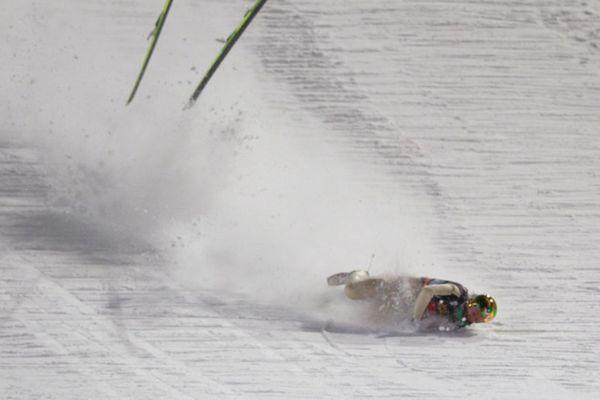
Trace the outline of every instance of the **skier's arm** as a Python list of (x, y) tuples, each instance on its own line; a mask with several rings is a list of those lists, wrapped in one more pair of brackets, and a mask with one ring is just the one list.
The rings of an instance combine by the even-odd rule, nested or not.
[(445, 283), (447, 284), (432, 285), (423, 287), (416, 298), (414, 311), (413, 318), (416, 320), (420, 320), (423, 316), (423, 314), (429, 303), (434, 296), (440, 296), (455, 295), (459, 297), (461, 294), (460, 288), (458, 286), (451, 283)]

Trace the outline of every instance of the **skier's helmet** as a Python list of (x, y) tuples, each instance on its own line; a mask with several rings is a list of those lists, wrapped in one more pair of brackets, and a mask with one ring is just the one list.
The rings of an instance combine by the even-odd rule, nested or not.
[(482, 319), (483, 322), (489, 322), (495, 318), (497, 311), (497, 304), (494, 298), (487, 294), (483, 294), (470, 297), (468, 305), (470, 307), (478, 306)]

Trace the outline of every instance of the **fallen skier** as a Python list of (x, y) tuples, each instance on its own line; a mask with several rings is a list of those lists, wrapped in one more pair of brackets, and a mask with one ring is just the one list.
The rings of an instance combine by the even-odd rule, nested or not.
[(397, 309), (409, 303), (412, 307), (412, 318), (417, 324), (420, 329), (452, 330), (464, 327), (474, 323), (489, 322), (497, 315), (497, 305), (495, 299), (489, 295), (485, 294), (471, 295), (463, 285), (450, 281), (423, 277), (419, 278), (393, 275), (387, 276), (371, 277), (367, 271), (358, 270), (346, 273), (340, 273), (330, 276), (327, 280), (329, 286), (345, 285), (344, 291), (348, 299), (371, 302), (380, 313), (390, 315)]

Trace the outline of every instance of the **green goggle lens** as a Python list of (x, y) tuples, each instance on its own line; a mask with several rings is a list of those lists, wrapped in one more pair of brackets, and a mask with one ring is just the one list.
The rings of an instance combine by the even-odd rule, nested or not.
[(496, 309), (494, 300), (490, 298), (481, 296), (481, 297), (477, 298), (475, 303), (478, 307), (480, 311), (482, 319), (485, 321), (489, 321), (495, 318), (497, 309)]

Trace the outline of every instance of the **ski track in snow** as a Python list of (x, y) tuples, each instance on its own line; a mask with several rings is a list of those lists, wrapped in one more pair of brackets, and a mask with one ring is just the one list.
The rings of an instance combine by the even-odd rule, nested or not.
[[(265, 88), (264, 98), (288, 122), (302, 127), (304, 115), (310, 114), (327, 128), (326, 140), (367, 171), (359, 179), (381, 191), (425, 199), (409, 211), (423, 214), (422, 222), (448, 260), (451, 278), (492, 292), (501, 305), (497, 321), (453, 334), (381, 334), (328, 328), (327, 321), (248, 300), (245, 296), (185, 288), (167, 273), (165, 256), (142, 244), (123, 247), (121, 237), (98, 230), (63, 211), (49, 207), (50, 179), (37, 149), (19, 142), (19, 127), (0, 126), (0, 395), (4, 399), (49, 399), (352, 398), (543, 399), (594, 398), (600, 393), (600, 270), (598, 266), (600, 230), (600, 36), (600, 4), (596, 2), (528, 1), (524, 2), (364, 1), (281, 0), (268, 2), (238, 46), (257, 55), (256, 75)], [(107, 35), (123, 40), (121, 46), (139, 50), (138, 33), (147, 28), (147, 16), (160, 7), (136, 2), (87, 3), (69, 11), (71, 16), (117, 16)], [(239, 15), (238, 3), (209, 1), (213, 11), (222, 5), (228, 28)], [(44, 31), (55, 19), (53, 13), (24, 22)], [(244, 74), (243, 60), (232, 55), (229, 67)], [(122, 64), (142, 61), (136, 52)], [(13, 39), (6, 43), (22, 51)], [(307, 141), (314, 134), (306, 127)]]

